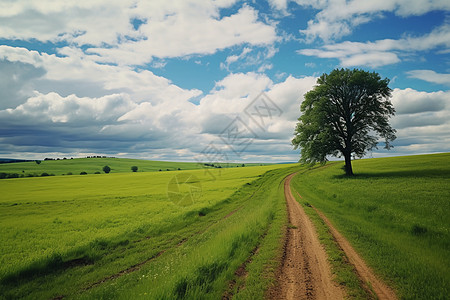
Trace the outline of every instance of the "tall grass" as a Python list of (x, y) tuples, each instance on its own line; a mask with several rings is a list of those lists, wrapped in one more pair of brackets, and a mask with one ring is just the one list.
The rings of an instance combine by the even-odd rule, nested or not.
[(349, 178), (342, 175), (342, 163), (334, 163), (312, 169), (296, 176), (292, 182), (293, 187), (309, 202), (322, 211), (349, 240), (374, 269), (387, 281), (392, 284), (402, 298), (411, 299), (445, 299), (450, 293), (450, 184), (450, 154), (431, 155), (362, 160), (354, 161), (355, 177)]
[[(1, 181), (0, 186), (7, 196), (0, 201), (0, 295), (7, 298), (49, 298), (65, 295), (69, 297), (83, 290), (91, 284), (155, 256), (155, 262), (169, 256), (170, 251), (178, 251), (186, 247), (176, 245), (187, 238), (193, 249), (197, 248), (209, 234), (204, 231), (228, 228), (227, 224), (236, 217), (223, 218), (230, 212), (237, 209), (241, 219), (247, 218), (242, 213), (248, 205), (242, 207), (261, 186), (258, 182), (264, 179), (264, 172), (281, 166), (267, 166), (263, 167), (226, 169), (214, 180), (202, 170), (189, 171), (200, 179), (204, 195), (191, 206), (184, 209), (176, 206), (167, 199), (167, 185), (172, 176), (181, 171), (172, 172), (113, 174), (106, 176), (82, 176), (31, 178)], [(234, 230), (230, 229), (233, 238), (230, 242), (236, 249), (228, 248), (228, 255), (233, 252), (232, 257), (236, 257), (235, 264), (217, 266), (218, 270), (232, 270), (248, 253), (241, 248), (248, 243), (254, 243), (253, 237), (247, 237), (246, 232), (257, 227), (255, 221), (249, 223), (247, 230), (237, 229), (236, 234), (242, 233), (243, 239), (235, 239)], [(199, 277), (186, 279), (189, 285), (207, 284)], [(206, 266), (200, 273), (212, 262), (202, 258), (194, 267)], [(229, 245), (221, 243), (218, 250), (225, 249)], [(93, 287), (86, 295), (98, 289)], [(267, 206), (264, 213), (271, 209)], [(130, 278), (135, 275), (130, 275), (123, 278)]]
[[(285, 222), (286, 213), (283, 209), (284, 197), (278, 184), (286, 174), (291, 173), (292, 169), (271, 171), (253, 183), (254, 187), (244, 187), (253, 191), (250, 197), (244, 202), (244, 206), (232, 215), (211, 227), (205, 232), (194, 237), (181, 246), (172, 249), (157, 260), (147, 265), (139, 271), (129, 275), (118, 278), (114, 283), (103, 285), (86, 293), (80, 294), (81, 298), (110, 298), (127, 299), (131, 298), (170, 299), (220, 299), (227, 289), (230, 281), (235, 279), (235, 271), (251, 256), (252, 260), (248, 267), (248, 276), (244, 283), (246, 287), (234, 296), (238, 299), (263, 299), (265, 289), (274, 277), (268, 276), (270, 272), (274, 273), (276, 266), (276, 258), (282, 226)], [(258, 247), (258, 254), (253, 254), (254, 249)]]

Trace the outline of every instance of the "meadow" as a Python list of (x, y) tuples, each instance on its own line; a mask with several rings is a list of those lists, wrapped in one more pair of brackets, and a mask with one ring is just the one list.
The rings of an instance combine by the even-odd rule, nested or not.
[[(281, 181), (292, 169), (286, 165), (186, 171), (122, 173), (5, 179), (0, 181), (0, 186), (3, 195), (0, 202), (0, 288), (2, 298), (54, 298), (63, 296), (67, 298), (126, 298), (150, 295), (154, 298), (170, 299), (195, 297), (208, 293), (216, 297), (228, 288), (224, 279), (233, 279), (235, 271), (247, 258), (255, 247), (261, 243), (260, 261), (253, 265), (247, 291), (262, 292), (261, 286), (268, 285), (261, 278), (278, 249), (277, 243), (283, 223), (283, 198)], [(186, 173), (194, 175), (202, 190), (200, 195), (191, 206), (178, 206), (168, 199), (168, 183), (175, 176)], [(265, 244), (260, 241), (261, 234), (266, 235)]]
[[(139, 167), (137, 172), (148, 172), (165, 171), (184, 170), (203, 169), (208, 168), (215, 169), (211, 166), (194, 162), (177, 162), (155, 161), (135, 159), (117, 158), (77, 158), (73, 159), (47, 160), (41, 160), (39, 165), (34, 161), (27, 162), (9, 163), (0, 164), (0, 173), (15, 173), (21, 176), (26, 177), (31, 175), (40, 177), (42, 173), (57, 175), (79, 175), (82, 171), (92, 175), (96, 172), (104, 173), (102, 168), (106, 165), (111, 168), (111, 173), (115, 173), (132, 172), (130, 167), (135, 166)], [(233, 167), (242, 167), (242, 163), (219, 163), (214, 165), (224, 168)], [(267, 164), (247, 163), (244, 166), (258, 166)]]
[(343, 163), (331, 163), (300, 172), (292, 181), (292, 188), (301, 195), (298, 199), (313, 217), (314, 213), (308, 206), (312, 205), (324, 213), (377, 273), (396, 289), (402, 299), (447, 299), (450, 292), (450, 153), (442, 154), (360, 160), (354, 161), (353, 165), (356, 176), (352, 178), (343, 176)]
[[(314, 223), (327, 252), (337, 281), (346, 288), (349, 299), (366, 299), (370, 297), (336, 245), (328, 230), (311, 206), (323, 212), (376, 272), (405, 299), (445, 299), (449, 293), (450, 239), (450, 153), (430, 155), (360, 160), (354, 161), (355, 177), (344, 177), (343, 162), (334, 162), (309, 168), (298, 164), (229, 168), (215, 168), (158, 172), (131, 172), (130, 166), (143, 164), (120, 159), (123, 165), (101, 159), (76, 159), (69, 161), (45, 161), (54, 165), (77, 161), (88, 164), (82, 166), (72, 165), (72, 172), (91, 165), (92, 171), (108, 163), (115, 172), (108, 174), (97, 174), (6, 179), (0, 181), (0, 299), (219, 299), (263, 299), (267, 289), (275, 283), (276, 274), (283, 252), (283, 240), (288, 226), (283, 181), (288, 174), (298, 172), (291, 182), (292, 191)], [(194, 195), (190, 202), (174, 200), (171, 185), (174, 179), (187, 181), (187, 185), (182, 185), (175, 195)]]

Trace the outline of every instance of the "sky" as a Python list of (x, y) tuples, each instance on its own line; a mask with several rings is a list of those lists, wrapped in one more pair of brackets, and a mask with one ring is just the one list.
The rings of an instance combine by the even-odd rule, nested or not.
[(388, 0), (366, 1), (324, 0), (263, 0), (259, 1), (209, 0), (88, 0), (66, 1), (0, 0), (0, 158), (42, 159), (48, 157), (78, 157), (97, 155), (158, 160), (217, 162), (221, 161), (264, 162), (291, 162), (299, 160), (299, 150), (294, 150), (291, 143), (304, 94), (315, 86), (317, 77), (336, 68), (358, 68), (379, 73), (382, 78), (389, 78), (396, 115), (391, 120), (391, 125), (398, 131), (393, 150), (387, 151), (382, 146), (367, 153), (367, 157), (377, 157), (448, 152), (450, 145), (450, 0)]

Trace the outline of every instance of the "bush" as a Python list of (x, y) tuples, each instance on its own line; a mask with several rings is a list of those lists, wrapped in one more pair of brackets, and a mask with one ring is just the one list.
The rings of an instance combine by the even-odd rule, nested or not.
[(39, 164), (42, 162), (39, 160), (35, 160), (36, 164), (40, 165)]
[(48, 173), (45, 172), (41, 174), (41, 177), (50, 176)]
[(0, 173), (0, 179), (4, 179), (7, 178), (8, 174), (6, 173)]
[(81, 174), (79, 175), (87, 175), (87, 172), (83, 171), (79, 173)]
[(106, 165), (106, 166), (103, 167), (103, 171), (106, 173), (110, 173), (111, 169), (110, 167)]
[(71, 172), (69, 172), (65, 175), (73, 175), (73, 173)]
[(132, 166), (131, 168), (132, 172), (137, 172), (138, 168), (137, 166)]
[(97, 171), (93, 174), (101, 174), (101, 172)]

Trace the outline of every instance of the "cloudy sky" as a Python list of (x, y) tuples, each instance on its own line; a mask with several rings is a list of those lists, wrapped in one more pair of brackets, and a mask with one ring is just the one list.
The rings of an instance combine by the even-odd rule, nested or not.
[(224, 160), (266, 162), (297, 161), (299, 154), (290, 144), (303, 95), (314, 86), (317, 77), (338, 67), (373, 70), (390, 79), (396, 115), (391, 122), (398, 134), (393, 149), (388, 153), (380, 149), (367, 154), (374, 157), (450, 151), (450, 0), (388, 0), (366, 1), (324, 0), (261, 0), (255, 1), (215, 0), (147, 0), (88, 0), (66, 1), (0, 0), (0, 157), (40, 159), (49, 156), (80, 156), (96, 154), (159, 160), (193, 161)]

